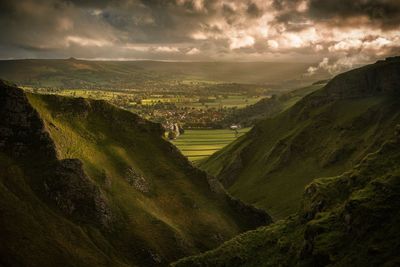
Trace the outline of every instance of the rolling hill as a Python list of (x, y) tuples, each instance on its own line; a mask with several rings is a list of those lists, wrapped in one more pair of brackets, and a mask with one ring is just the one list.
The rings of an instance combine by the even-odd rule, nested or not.
[(217, 249), (178, 261), (173, 267), (221, 267), (225, 266), (236, 267), (291, 266), (399, 266), (400, 262), (399, 250), (400, 244), (400, 127), (398, 124), (395, 136), (391, 136), (377, 151), (366, 155), (360, 164), (338, 176), (317, 179), (307, 186), (303, 195), (301, 208), (293, 215), (285, 219), (265, 227), (261, 227), (256, 230), (247, 232), (225, 243)]
[[(286, 83), (296, 86), (300, 83), (307, 84), (319, 77), (305, 77), (304, 74), (311, 63), (250, 62), (173, 62), (151, 61), (91, 61), (72, 58), (68, 59), (38, 59), (16, 60), (0, 60), (0, 78), (12, 81), (21, 86), (72, 88), (100, 88), (107, 89), (148, 87), (155, 84), (159, 90), (163, 87), (159, 84), (172, 84), (176, 87), (180, 87), (178, 81), (199, 81), (229, 83), (256, 84), (267, 84), (274, 85)], [(286, 77), (293, 77), (290, 82)]]
[(327, 83), (324, 81), (320, 81), (310, 85), (287, 92), (282, 93), (278, 95), (273, 95), (269, 98), (264, 98), (254, 104), (247, 106), (243, 108), (237, 109), (226, 117), (221, 123), (227, 127), (233, 124), (239, 124), (245, 127), (249, 127), (254, 125), (257, 122), (264, 119), (273, 117), (294, 105), (298, 101), (308, 94), (323, 87)]
[(142, 119), (136, 115), (102, 101), (46, 95), (27, 94), (13, 85), (0, 81), (0, 92), (0, 265), (5, 266), (165, 266), (170, 262), (180, 258), (213, 248), (239, 233), (272, 222), (267, 214), (230, 197), (216, 180), (194, 167), (177, 150), (174, 146), (162, 138), (161, 126)]
[(359, 163), (366, 155), (375, 151), (387, 140), (400, 120), (399, 96), (400, 90), (400, 58), (392, 58), (338, 75), (322, 88), (308, 95), (284, 112), (274, 117), (261, 121), (247, 134), (213, 155), (201, 165), (204, 170), (217, 177), (229, 190), (232, 195), (244, 201), (266, 210), (275, 218), (283, 218), (295, 212), (305, 186), (318, 177), (326, 177), (338, 175)]

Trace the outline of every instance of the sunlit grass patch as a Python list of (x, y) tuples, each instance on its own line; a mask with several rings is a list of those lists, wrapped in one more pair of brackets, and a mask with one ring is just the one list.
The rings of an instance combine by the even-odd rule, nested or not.
[(190, 161), (197, 162), (206, 158), (218, 151), (238, 138), (250, 130), (250, 128), (244, 128), (239, 130), (237, 135), (233, 130), (228, 129), (208, 130), (186, 130), (184, 134), (180, 136), (175, 140), (171, 142), (177, 146), (180, 151), (186, 156), (187, 156)]

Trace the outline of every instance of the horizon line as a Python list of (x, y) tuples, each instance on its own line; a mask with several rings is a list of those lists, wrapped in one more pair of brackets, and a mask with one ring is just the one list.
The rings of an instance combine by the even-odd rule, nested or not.
[(270, 61), (238, 60), (219, 60), (221, 61), (215, 60), (184, 60), (162, 59), (150, 59), (142, 58), (144, 59), (130, 58), (87, 58), (69, 57), (67, 58), (0, 58), (0, 61), (11, 61), (34, 60), (66, 60), (89, 61), (101, 61), (108, 62), (106, 61), (135, 62), (142, 62), (146, 61), (151, 62), (169, 62), (192, 63), (287, 63), (294, 64), (298, 63), (299, 64), (314, 64), (318, 61), (299, 61), (295, 62), (291, 61)]

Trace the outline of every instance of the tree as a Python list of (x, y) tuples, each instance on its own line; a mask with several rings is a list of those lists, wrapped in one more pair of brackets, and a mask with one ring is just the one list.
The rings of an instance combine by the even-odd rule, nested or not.
[(184, 134), (185, 131), (181, 125), (178, 125), (179, 129), (179, 131), (181, 135)]
[(168, 138), (169, 140), (173, 140), (176, 139), (177, 134), (176, 133), (175, 131), (169, 131), (168, 134)]

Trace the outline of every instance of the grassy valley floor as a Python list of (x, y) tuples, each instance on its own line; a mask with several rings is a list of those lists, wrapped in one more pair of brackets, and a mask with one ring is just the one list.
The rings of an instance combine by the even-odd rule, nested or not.
[(184, 134), (179, 136), (177, 139), (171, 142), (191, 161), (196, 163), (201, 161), (215, 153), (223, 148), (238, 138), (242, 136), (251, 129), (250, 127), (248, 128), (239, 129), (237, 134), (232, 130), (228, 129), (192, 130), (186, 130)]

